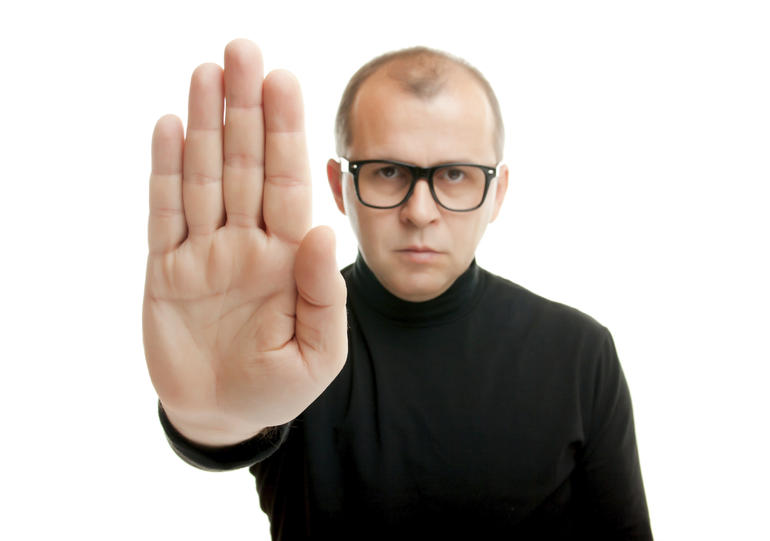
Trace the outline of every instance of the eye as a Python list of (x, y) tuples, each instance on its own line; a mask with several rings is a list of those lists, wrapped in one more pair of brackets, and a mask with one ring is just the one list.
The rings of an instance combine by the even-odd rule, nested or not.
[(406, 173), (403, 168), (395, 165), (389, 164), (384, 164), (376, 170), (376, 176), (381, 179), (388, 180), (398, 180), (402, 179), (406, 177)]
[(453, 183), (462, 182), (465, 178), (465, 173), (462, 169), (456, 168), (447, 169), (442, 171), (442, 176), (448, 181)]
[(380, 176), (387, 178), (392, 178), (396, 176), (397, 175), (397, 171), (396, 167), (392, 166), (383, 166), (385, 167), (380, 168), (378, 172)]

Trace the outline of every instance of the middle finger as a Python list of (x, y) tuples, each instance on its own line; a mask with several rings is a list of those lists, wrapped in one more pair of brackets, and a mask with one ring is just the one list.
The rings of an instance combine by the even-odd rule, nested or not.
[(249, 40), (240, 39), (230, 42), (225, 50), (225, 89), (226, 107), (225, 111), (223, 185), (227, 223), (239, 227), (256, 227), (262, 223), (261, 209), (264, 168), (264, 126), (262, 102), (263, 65), (260, 50)]

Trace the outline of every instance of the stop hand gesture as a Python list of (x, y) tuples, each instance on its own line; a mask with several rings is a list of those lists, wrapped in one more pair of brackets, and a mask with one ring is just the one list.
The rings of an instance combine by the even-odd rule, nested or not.
[[(151, 377), (169, 419), (181, 433), (196, 442), (222, 446), (247, 439), (266, 427), (286, 423), (303, 411), (327, 386), (343, 366), (347, 352), (345, 285), (335, 263), (333, 234), (327, 227), (309, 230), (311, 222), (311, 187), (304, 131), (302, 103), (297, 81), (287, 72), (272, 72), (263, 81), (260, 51), (251, 42), (236, 39), (225, 48), (225, 70), (211, 63), (198, 66), (191, 79), (187, 135), (184, 139), (180, 119), (170, 115), (160, 118), (153, 133), (150, 190), (149, 248), (143, 314), (145, 353)], [(226, 105), (223, 125), (223, 100)]]

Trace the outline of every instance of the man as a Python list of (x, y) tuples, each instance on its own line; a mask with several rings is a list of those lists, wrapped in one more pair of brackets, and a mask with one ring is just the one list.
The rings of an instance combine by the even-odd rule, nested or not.
[(225, 68), (204, 64), (193, 73), (186, 140), (177, 119), (165, 116), (158, 122), (153, 139), (147, 282), (144, 310), (145, 347), (149, 369), (160, 399), (160, 419), (176, 453), (199, 468), (222, 469), (250, 466), (275, 539), (420, 537), (550, 539), (651, 538), (635, 440), (629, 393), (608, 331), (585, 314), (541, 298), (476, 266), (473, 253), (488, 223), (497, 217), (507, 188), (508, 170), (502, 159), (502, 123), (494, 94), (478, 71), (442, 53), (418, 48), (376, 59), (353, 77), (342, 99), (337, 121), (338, 160), (330, 160), (326, 168), (335, 203), (349, 218), (359, 242), (359, 259), (340, 274), (335, 268), (333, 237), (327, 228), (310, 229), (309, 177), (298, 85), (286, 72), (262, 77), (258, 49), (240, 39), (225, 48)]

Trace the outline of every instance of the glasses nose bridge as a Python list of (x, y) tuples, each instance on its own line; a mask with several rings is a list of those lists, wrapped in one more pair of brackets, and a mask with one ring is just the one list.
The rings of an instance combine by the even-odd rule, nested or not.
[(417, 189), (418, 181), (422, 179), (426, 181), (429, 194), (434, 203), (440, 205), (433, 188), (432, 179), (433, 174), (436, 169), (435, 167), (424, 168), (419, 166), (412, 166), (410, 169), (412, 176), (410, 189), (402, 204), (407, 204), (413, 197)]
[(412, 179), (410, 192), (413, 192), (416, 187), (419, 180), (424, 179), (428, 184), (429, 189), (432, 195), (433, 194), (432, 179), (435, 168), (423, 168), (418, 166), (411, 167)]
[(423, 178), (430, 182), (430, 180), (433, 172), (433, 168), (424, 168), (417, 166), (412, 167), (412, 172), (415, 182)]

